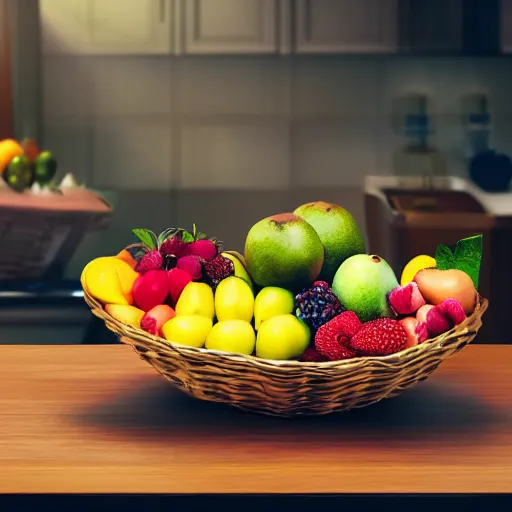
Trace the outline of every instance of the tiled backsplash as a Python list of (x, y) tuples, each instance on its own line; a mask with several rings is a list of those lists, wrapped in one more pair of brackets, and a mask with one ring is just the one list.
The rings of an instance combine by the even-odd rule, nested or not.
[(59, 156), (63, 167), (72, 171), (92, 185), (118, 189), (204, 188), (239, 189), (285, 189), (291, 186), (328, 185), (361, 185), (365, 173), (389, 173), (392, 152), (403, 142), (391, 130), (390, 117), (393, 98), (402, 92), (423, 91), (432, 97), (437, 132), (433, 142), (450, 156), (450, 173), (464, 173), (461, 155), (464, 134), (460, 121), (460, 98), (469, 92), (482, 91), (488, 93), (495, 115), (495, 141), (506, 151), (509, 147), (509, 120), (512, 107), (507, 90), (512, 71), (509, 60), (486, 59), (367, 57), (223, 57), (189, 58), (141, 57), (44, 57), (44, 125), (47, 143)]
[[(88, 238), (79, 256), (84, 262), (101, 245), (118, 239), (110, 233), (143, 224), (138, 213), (142, 210), (145, 222), (156, 229), (164, 214), (163, 227), (178, 221), (188, 225), (199, 216), (229, 238), (239, 247), (244, 227), (230, 228), (241, 219), (257, 218), (288, 202), (290, 191), (318, 187), (336, 190), (351, 203), (351, 208), (362, 213), (362, 194), (354, 196), (349, 190), (359, 190), (366, 174), (389, 174), (394, 151), (404, 142), (391, 130), (392, 99), (404, 92), (424, 92), (432, 98), (436, 132), (432, 142), (449, 156), (449, 174), (465, 175), (462, 156), (464, 133), (460, 118), (460, 98), (470, 92), (485, 92), (489, 97), (494, 116), (493, 142), (503, 151), (512, 152), (512, 103), (507, 92), (512, 76), (512, 66), (509, 59), (303, 56), (299, 57), (72, 57), (44, 57), (43, 101), (45, 144), (56, 152), (63, 171), (71, 171), (91, 186), (120, 191), (120, 202), (111, 231)], [(239, 216), (235, 208), (226, 207), (235, 204), (252, 206), (251, 214)], [(223, 209), (225, 216), (214, 223), (214, 203)], [(305, 200), (318, 198), (311, 189)], [(213, 199), (226, 196), (227, 203)], [(204, 208), (209, 213), (193, 215)]]

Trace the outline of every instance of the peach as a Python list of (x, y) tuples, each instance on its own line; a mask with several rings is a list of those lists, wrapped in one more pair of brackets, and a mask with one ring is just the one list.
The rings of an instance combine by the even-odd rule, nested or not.
[(456, 269), (442, 270), (433, 268), (429, 268), (418, 272), (414, 278), (414, 282), (416, 282), (422, 295), (428, 304), (437, 305), (448, 299), (456, 299), (461, 304), (466, 315), (470, 315), (474, 310), (476, 302), (477, 292), (470, 276), (461, 270)]
[(140, 328), (141, 322), (145, 312), (131, 305), (107, 304), (105, 306), (105, 310), (109, 315), (123, 323), (131, 326), (135, 328)]
[(141, 328), (145, 331), (156, 336), (163, 337), (162, 326), (176, 315), (175, 311), (167, 304), (161, 304), (152, 308), (152, 309), (145, 313), (141, 321)]
[(423, 342), (424, 340), (428, 338), (428, 333), (424, 323), (419, 323), (415, 317), (407, 317), (400, 320), (400, 322), (404, 328), (407, 334), (407, 341), (406, 348), (411, 347)]

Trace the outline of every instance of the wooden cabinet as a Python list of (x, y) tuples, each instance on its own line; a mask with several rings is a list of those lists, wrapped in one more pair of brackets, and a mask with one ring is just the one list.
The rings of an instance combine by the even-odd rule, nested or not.
[(463, 50), (463, 23), (464, 19), (463, 0), (405, 0), (401, 0), (399, 16), (400, 50), (404, 53), (457, 53)]
[(185, 21), (183, 27), (183, 54), (228, 54), (277, 53), (279, 49), (278, 38), (278, 0), (184, 0), (182, 4), (184, 9), (183, 16)]
[(398, 39), (398, 0), (296, 0), (295, 7), (295, 38), (294, 45), (296, 53), (393, 53), (397, 51)]
[(40, 0), (40, 7), (42, 26), (43, 52), (47, 54), (169, 54), (172, 50), (172, 0)]
[(512, 0), (501, 0), (500, 25), (500, 44), (502, 52), (508, 54), (512, 53)]

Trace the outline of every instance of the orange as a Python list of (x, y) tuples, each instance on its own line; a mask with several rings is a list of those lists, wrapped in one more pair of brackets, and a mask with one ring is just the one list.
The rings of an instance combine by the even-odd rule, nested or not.
[(14, 157), (23, 155), (24, 151), (21, 145), (16, 141), (12, 139), (5, 139), (0, 142), (0, 174), (2, 174), (5, 169)]

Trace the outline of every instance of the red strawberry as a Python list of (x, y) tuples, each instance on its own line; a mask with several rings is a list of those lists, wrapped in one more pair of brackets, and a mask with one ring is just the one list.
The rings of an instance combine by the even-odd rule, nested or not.
[(357, 333), (361, 326), (361, 323), (355, 313), (351, 311), (344, 311), (319, 328), (315, 336), (315, 347), (318, 352), (331, 360), (347, 359), (355, 356), (354, 351), (349, 347), (349, 343), (352, 337)]
[(407, 346), (408, 338), (406, 330), (400, 322), (396, 320), (387, 318), (381, 318), (365, 323), (353, 337), (350, 342), (350, 348), (360, 355), (371, 356), (382, 356), (395, 353), (403, 349)]
[(138, 276), (133, 285), (132, 294), (135, 304), (141, 309), (146, 312), (156, 306), (164, 303), (169, 293), (169, 290), (166, 271), (162, 270), (151, 270)]
[(139, 262), (136, 267), (136, 271), (143, 274), (151, 270), (161, 270), (163, 263), (163, 258), (158, 250), (152, 250), (145, 254)]
[(169, 294), (170, 294), (173, 304), (176, 304), (183, 290), (188, 283), (192, 281), (192, 278), (188, 272), (179, 268), (173, 268), (167, 272)]
[(186, 252), (187, 255), (196, 256), (206, 261), (211, 261), (217, 256), (218, 252), (217, 246), (210, 240), (202, 239), (189, 243)]
[(190, 256), (184, 256), (178, 259), (176, 267), (187, 272), (191, 276), (193, 280), (198, 280), (202, 278), (202, 269), (200, 261), (198, 256), (188, 255)]
[(303, 362), (324, 362), (328, 361), (328, 358), (319, 353), (316, 349), (312, 347), (308, 347), (303, 353), (300, 358), (299, 360)]

